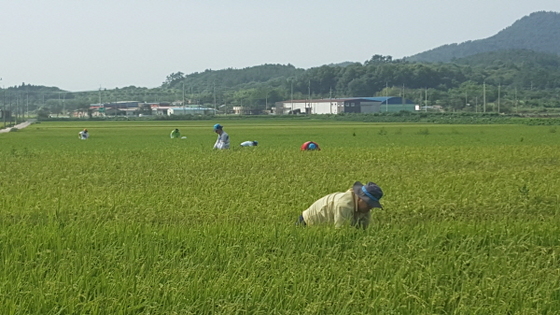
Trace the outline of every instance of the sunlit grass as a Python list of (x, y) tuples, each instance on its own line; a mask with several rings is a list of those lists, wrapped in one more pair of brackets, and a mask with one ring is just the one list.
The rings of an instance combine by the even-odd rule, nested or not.
[[(4, 314), (90, 313), (159, 314), (243, 313), (254, 314), (320, 314), (333, 313), (460, 314), (557, 313), (560, 309), (560, 135), (545, 126), (464, 126), (309, 122), (228, 121), (222, 123), (232, 139), (231, 151), (211, 151), (216, 136), (211, 129), (213, 122), (113, 122), (35, 124), (17, 132), (0, 135), (0, 312)], [(385, 191), (384, 210), (375, 210), (369, 230), (294, 227), (295, 218), (315, 200), (330, 192), (346, 190), (356, 180), (377, 182)], [(301, 152), (298, 147), (309, 139), (321, 144), (321, 152)], [(77, 132), (87, 126), (92, 136), (86, 141), (77, 140)], [(259, 140), (259, 147), (239, 148), (239, 143), (246, 140)], [(168, 133), (177, 127), (187, 139), (169, 139)]]

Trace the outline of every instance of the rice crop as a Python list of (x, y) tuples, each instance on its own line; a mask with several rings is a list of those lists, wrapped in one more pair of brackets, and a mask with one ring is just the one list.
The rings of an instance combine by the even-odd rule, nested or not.
[[(304, 121), (221, 121), (232, 142), (230, 151), (212, 151), (215, 138), (210, 121), (108, 122), (46, 122), (0, 136), (0, 314), (555, 314), (560, 312), (560, 135), (548, 126), (504, 125), (449, 125)], [(383, 210), (375, 209), (368, 230), (322, 226), (302, 228), (294, 224), (301, 212), (322, 195), (348, 189), (356, 180), (377, 182), (384, 190)], [(308, 139), (320, 144), (322, 151), (300, 152), (299, 146)], [(77, 132), (87, 127), (92, 138), (78, 141)], [(258, 147), (240, 148), (239, 142), (257, 139)], [(169, 132), (176, 127), (186, 139), (169, 139)]]

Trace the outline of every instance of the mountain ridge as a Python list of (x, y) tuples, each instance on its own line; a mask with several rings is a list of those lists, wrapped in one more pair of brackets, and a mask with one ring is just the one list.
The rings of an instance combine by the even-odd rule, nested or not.
[(537, 11), (523, 17), (494, 35), (484, 39), (468, 41), (458, 44), (447, 44), (402, 59), (413, 62), (447, 62), (481, 53), (504, 50), (530, 50), (560, 55), (560, 13), (548, 11)]

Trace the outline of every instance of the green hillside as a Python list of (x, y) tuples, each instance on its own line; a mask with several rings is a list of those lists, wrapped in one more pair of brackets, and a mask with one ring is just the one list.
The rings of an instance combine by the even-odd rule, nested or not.
[(555, 54), (560, 54), (560, 13), (540, 11), (531, 14), (520, 19), (510, 26), (491, 37), (484, 39), (469, 41), (458, 44), (450, 44), (441, 46), (406, 58), (407, 61), (440, 62), (448, 62), (460, 58), (486, 52), (516, 49), (526, 49)]

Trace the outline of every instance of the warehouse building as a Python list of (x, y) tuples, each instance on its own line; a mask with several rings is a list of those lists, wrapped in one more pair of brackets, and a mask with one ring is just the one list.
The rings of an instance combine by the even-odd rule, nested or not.
[(375, 113), (384, 112), (415, 111), (418, 107), (410, 100), (399, 97), (354, 97), (350, 98), (323, 99), (307, 100), (290, 100), (276, 103), (275, 113), (280, 115), (285, 114), (329, 114), (352, 113)]

